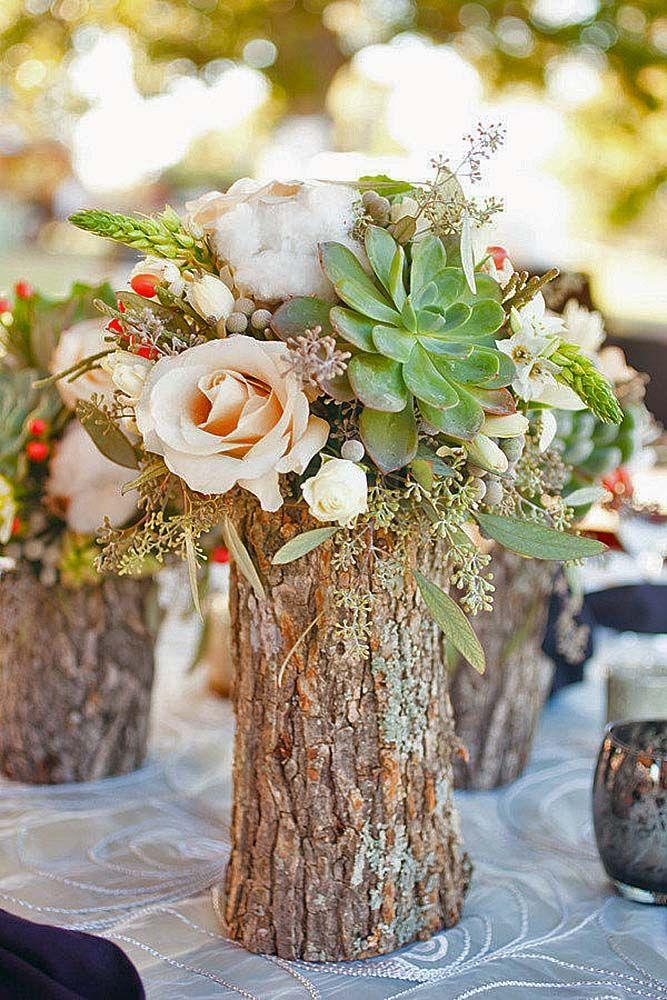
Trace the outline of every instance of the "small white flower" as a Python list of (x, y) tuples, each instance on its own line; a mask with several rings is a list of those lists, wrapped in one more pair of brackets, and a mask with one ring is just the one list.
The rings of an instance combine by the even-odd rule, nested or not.
[(141, 259), (134, 267), (131, 272), (128, 281), (140, 274), (149, 274), (154, 276), (161, 282), (165, 283), (169, 291), (176, 296), (180, 296), (185, 288), (185, 281), (178, 266), (173, 261), (151, 256), (147, 256)]
[(578, 345), (582, 351), (590, 357), (595, 356), (606, 336), (603, 319), (600, 313), (596, 311), (592, 311), (581, 305), (574, 299), (570, 299), (567, 303), (563, 312), (563, 317), (566, 329), (564, 335), (568, 342)]
[(494, 279), (498, 283), (501, 288), (505, 288), (514, 273), (514, 268), (508, 256), (504, 260), (500, 269), (496, 265), (493, 256), (490, 254), (482, 266), (482, 270)]
[(102, 359), (101, 365), (110, 374), (113, 385), (125, 395), (131, 403), (137, 402), (140, 397), (148, 374), (153, 365), (150, 360), (126, 351), (116, 351)]
[(487, 415), (482, 426), (482, 432), (490, 437), (501, 438), (506, 438), (524, 436), (529, 428), (529, 421), (523, 414), (518, 412), (507, 415)]
[(195, 311), (206, 320), (211, 320), (215, 323), (228, 318), (234, 310), (234, 296), (225, 282), (213, 275), (205, 274), (188, 284), (186, 288), (186, 298)]
[(466, 445), (469, 460), (482, 468), (495, 473), (503, 473), (507, 471), (509, 464), (507, 456), (498, 445), (485, 434), (481, 433), (476, 435), (474, 439)]
[(514, 362), (517, 374), (512, 382), (512, 387), (521, 400), (540, 400), (546, 387), (555, 383), (554, 374), (559, 371), (558, 366), (548, 360), (548, 355), (553, 352), (558, 342), (557, 338), (536, 335), (526, 328), (520, 328), (510, 338), (496, 341), (496, 347)]
[(14, 491), (11, 483), (5, 476), (0, 476), (0, 544), (6, 544), (11, 537), (13, 524), (17, 509), (14, 497)]
[(565, 323), (561, 317), (547, 311), (543, 294), (538, 292), (527, 304), (518, 309), (512, 307), (510, 320), (512, 329), (515, 334), (522, 333), (539, 337), (554, 337), (563, 335)]
[(543, 410), (540, 415), (538, 446), (540, 452), (545, 453), (554, 439), (557, 431), (557, 421), (555, 416), (551, 410)]
[(346, 526), (359, 514), (367, 511), (367, 481), (365, 472), (353, 462), (345, 459), (330, 459), (325, 461), (317, 474), (302, 483), (302, 494), (315, 520), (326, 522), (333, 521)]

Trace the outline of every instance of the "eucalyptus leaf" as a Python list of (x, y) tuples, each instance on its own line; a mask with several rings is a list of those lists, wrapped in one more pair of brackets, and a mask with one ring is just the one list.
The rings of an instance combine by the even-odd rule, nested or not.
[(415, 456), (417, 449), (417, 430), (412, 401), (400, 412), (388, 413), (366, 408), (362, 411), (359, 421), (359, 427), (361, 439), (370, 457), (383, 472), (388, 473), (402, 468), (410, 463)]
[(272, 565), (285, 565), (312, 551), (335, 534), (339, 526), (328, 526), (307, 531), (294, 537), (282, 546), (274, 555), (272, 561)]
[(199, 594), (198, 579), (198, 566), (196, 552), (196, 548), (190, 528), (184, 528), (185, 544), (185, 553), (188, 571), (188, 577), (193, 603), (198, 616), (202, 622), (204, 621)]
[(475, 670), (482, 674), (485, 670), (485, 657), (481, 644), (464, 613), (455, 601), (439, 587), (430, 581), (418, 569), (413, 569), (413, 574), (424, 602), (436, 623), (450, 642)]
[(261, 600), (266, 600), (266, 592), (253, 562), (234, 525), (229, 516), (225, 515), (222, 520), (221, 529), (226, 546), (238, 569), (252, 588), (257, 598)]
[(603, 487), (599, 486), (580, 487), (569, 494), (563, 496), (563, 499), (568, 506), (575, 507), (586, 506), (603, 500), (609, 496), (609, 491)]
[(530, 521), (488, 513), (475, 513), (475, 517), (484, 534), (495, 540), (505, 548), (522, 555), (539, 559), (565, 561), (596, 556), (606, 551), (606, 545), (594, 539), (565, 533)]
[(100, 452), (113, 463), (126, 468), (135, 469), (140, 468), (135, 448), (129, 440), (105, 412), (89, 400), (79, 399), (76, 405), (76, 414), (80, 422)]

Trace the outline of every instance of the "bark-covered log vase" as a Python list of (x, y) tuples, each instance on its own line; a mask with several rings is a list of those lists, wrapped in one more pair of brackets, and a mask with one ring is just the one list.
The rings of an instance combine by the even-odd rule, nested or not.
[(10, 779), (37, 784), (87, 781), (131, 772), (140, 766), (145, 756), (154, 665), (154, 631), (150, 622), (153, 593), (151, 580), (106, 579), (98, 585), (71, 590), (59, 584), (47, 587), (40, 583), (28, 565), (19, 565), (16, 570), (0, 576), (0, 772)]
[[(313, 526), (303, 505), (285, 505), (279, 513), (266, 514), (249, 501), (236, 518), (238, 530), (265, 583), (267, 596), (261, 600), (233, 566), (230, 609), (237, 673), (232, 848), (224, 886), (214, 888), (229, 936), (251, 951), (310, 961), (345, 960), (384, 954), (456, 924), (460, 916), (469, 873), (452, 798), (452, 758), (456, 743), (439, 632), (421, 601), (409, 572), (394, 589), (381, 578), (376, 559), (369, 553), (351, 569), (338, 569), (334, 550), (329, 544), (288, 565), (272, 566), (270, 557), (291, 537)], [(373, 593), (373, 608), (367, 622), (367, 650), (352, 656), (329, 614), (337, 596)], [(420, 563), (424, 572), (437, 580), (443, 557), (434, 548)], [(339, 622), (347, 612), (336, 605)], [(281, 678), (281, 667), (293, 648)]]
[(507, 784), (520, 776), (527, 764), (537, 724), (552, 680), (553, 663), (541, 650), (557, 565), (551, 562), (525, 559), (499, 547), (494, 551), (493, 568), (495, 592), (493, 613), (479, 615), (474, 621), (474, 627), (484, 649), (487, 669), (481, 676), (462, 660), (456, 663), (451, 676), (450, 693), (454, 711), (456, 730), (466, 754), (457, 757), (454, 766), (456, 787), (483, 790)]

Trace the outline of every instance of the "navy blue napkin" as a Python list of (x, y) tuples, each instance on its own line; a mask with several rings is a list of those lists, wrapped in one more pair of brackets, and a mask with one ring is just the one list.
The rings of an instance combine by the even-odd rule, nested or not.
[(145, 993), (138, 972), (123, 951), (110, 941), (84, 933), (31, 922), (0, 909), (0, 1000), (145, 1000)]

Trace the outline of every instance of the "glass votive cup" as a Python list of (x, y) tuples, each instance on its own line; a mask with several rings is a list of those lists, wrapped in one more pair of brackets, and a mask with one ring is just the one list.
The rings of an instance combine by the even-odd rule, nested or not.
[(622, 896), (634, 901), (667, 906), (667, 719), (616, 722), (607, 726), (597, 763), (593, 786), (593, 816), (596, 841), (605, 870)]
[(667, 661), (659, 663), (651, 662), (647, 647), (639, 663), (615, 663), (607, 669), (606, 680), (606, 722), (613, 722), (620, 719), (649, 720), (658, 716), (667, 718)]

